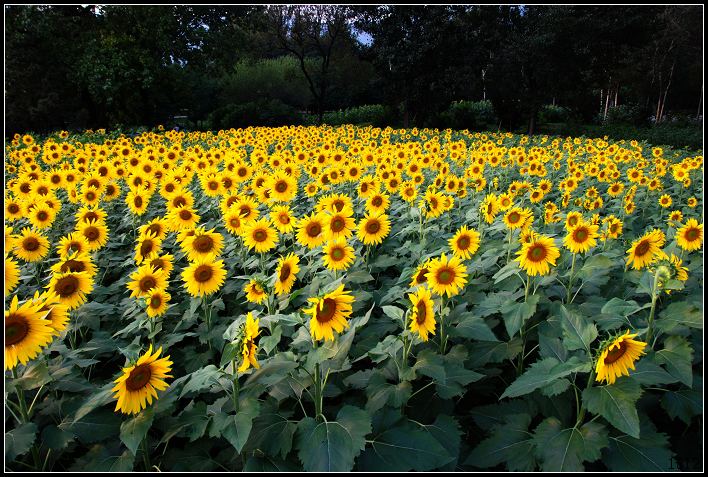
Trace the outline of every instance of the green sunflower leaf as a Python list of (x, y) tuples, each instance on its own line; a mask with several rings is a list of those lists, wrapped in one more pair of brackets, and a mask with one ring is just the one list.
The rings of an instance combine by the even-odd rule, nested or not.
[(583, 464), (585, 462), (594, 462), (600, 458), (602, 449), (608, 445), (607, 429), (597, 422), (589, 422), (579, 428), (575, 427), (565, 428), (556, 417), (548, 417), (536, 429), (534, 433), (534, 441), (536, 449), (536, 455), (541, 462), (541, 470), (545, 472), (581, 472), (585, 470)]
[(602, 386), (595, 386), (584, 391), (582, 395), (585, 404), (589, 412), (600, 415), (616, 428), (625, 433), (635, 438), (639, 438), (640, 424), (636, 407), (636, 403), (642, 392), (639, 384), (629, 377), (621, 377), (614, 384)]

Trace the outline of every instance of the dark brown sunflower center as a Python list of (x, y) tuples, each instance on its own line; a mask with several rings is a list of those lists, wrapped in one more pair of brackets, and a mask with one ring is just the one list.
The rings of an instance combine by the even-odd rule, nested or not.
[(547, 251), (545, 246), (538, 244), (531, 247), (528, 252), (527, 257), (530, 261), (535, 262), (540, 262), (544, 260), (547, 255)]
[(30, 327), (27, 321), (24, 317), (13, 314), (10, 314), (5, 320), (5, 347), (10, 346), (22, 342), (29, 332)]
[(208, 184), (208, 188), (211, 190), (217, 190), (219, 186), (219, 183), (216, 181), (209, 181)]
[(239, 212), (242, 217), (247, 217), (249, 216), (251, 212), (251, 208), (248, 206), (242, 206), (239, 208)]
[(425, 268), (421, 270), (420, 270), (416, 276), (415, 279), (416, 283), (419, 284), (425, 283), (427, 281), (426, 274), (427, 274), (429, 269)]
[(645, 255), (649, 252), (651, 245), (649, 241), (647, 240), (642, 240), (635, 249), (635, 256), (641, 257)]
[(192, 213), (188, 210), (184, 210), (184, 209), (180, 211), (179, 215), (181, 219), (186, 221), (191, 219), (192, 217)]
[(177, 208), (177, 207), (181, 207), (186, 206), (187, 202), (183, 197), (178, 197), (173, 200), (173, 206)]
[(129, 376), (126, 381), (126, 388), (130, 391), (136, 391), (140, 390), (146, 386), (150, 381), (152, 374), (151, 368), (149, 364), (142, 364), (144, 365), (137, 366), (131, 371)]
[(92, 191), (88, 191), (86, 194), (86, 199), (90, 201), (92, 201), (96, 199), (96, 194)]
[(345, 256), (345, 251), (341, 248), (334, 248), (330, 253), (331, 258), (335, 261), (341, 261)]
[(584, 228), (580, 228), (575, 231), (573, 235), (574, 241), (580, 243), (584, 242), (588, 239), (589, 235), (588, 229)]
[(20, 187), (20, 191), (24, 193), (29, 193), (31, 189), (31, 185), (28, 183), (22, 183)]
[(464, 235), (458, 238), (457, 243), (458, 248), (465, 250), (469, 248), (471, 243), (470, 239), (468, 236)]
[(281, 268), (281, 269), (279, 273), (279, 281), (281, 282), (285, 282), (289, 277), (291, 272), (291, 268), (289, 264), (285, 263), (284, 263)]
[(383, 201), (382, 197), (378, 196), (372, 199), (372, 205), (375, 207), (381, 207), (383, 203)]
[(625, 353), (628, 347), (627, 343), (623, 340), (619, 345), (619, 347), (610, 350), (604, 360), (604, 364), (611, 364), (621, 358)]
[(440, 284), (445, 285), (449, 285), (454, 281), (455, 277), (455, 272), (453, 269), (445, 267), (437, 272), (437, 280)]
[(151, 253), (153, 250), (155, 243), (151, 240), (144, 240), (140, 248), (140, 252), (143, 257), (144, 257)]
[(288, 214), (286, 213), (280, 213), (282, 214), (278, 215), (278, 219), (281, 224), (286, 225), (290, 223), (290, 218)]
[(81, 261), (71, 259), (61, 264), (60, 270), (62, 273), (71, 272), (81, 272), (86, 269), (85, 264)]
[(207, 253), (211, 251), (214, 247), (214, 242), (212, 238), (205, 235), (203, 235), (198, 237), (194, 240), (193, 245), (194, 249), (201, 253)]
[(308, 225), (306, 231), (308, 236), (311, 237), (317, 237), (321, 234), (322, 228), (320, 224), (316, 223), (313, 223)]
[(571, 226), (575, 226), (577, 224), (578, 220), (578, 218), (574, 217), (570, 217), (568, 221), (568, 224)]
[(84, 231), (84, 235), (90, 242), (95, 240), (100, 236), (100, 232), (97, 228), (93, 226), (88, 226)]
[(230, 217), (229, 224), (234, 228), (238, 228), (240, 225), (240, 220), (236, 217), (232, 217), (231, 219)]
[(618, 227), (618, 225), (616, 224), (611, 224), (609, 230), (611, 231), (609, 232), (613, 234), (617, 233)]
[(700, 229), (696, 228), (689, 228), (685, 233), (685, 239), (690, 242), (696, 241), (700, 236)]
[(519, 213), (515, 212), (513, 212), (509, 214), (508, 219), (511, 224), (515, 224), (518, 223), (521, 217)]
[(279, 193), (283, 193), (287, 191), (288, 189), (288, 184), (284, 181), (278, 181), (275, 186), (275, 190)]
[(201, 265), (196, 269), (194, 273), (194, 277), (197, 282), (203, 283), (208, 282), (212, 278), (213, 274), (213, 270), (211, 266), (207, 265)]
[(61, 181), (61, 177), (58, 175), (52, 175), (50, 179), (50, 181), (54, 184), (59, 184)]
[(161, 297), (156, 295), (157, 296), (152, 296), (150, 300), (150, 307), (153, 308), (158, 308), (161, 306), (162, 302), (162, 301)]
[(427, 316), (427, 310), (425, 302), (421, 300), (417, 303), (416, 308), (417, 312), (416, 316), (416, 320), (418, 325), (422, 325), (426, 320)]
[(317, 311), (316, 319), (320, 323), (326, 323), (333, 319), (337, 309), (336, 301), (331, 298), (325, 298), (321, 306), (321, 309)]
[(378, 221), (374, 220), (368, 222), (365, 227), (366, 232), (373, 235), (379, 232), (381, 228), (381, 224)]
[(254, 240), (257, 242), (263, 242), (267, 239), (268, 235), (266, 231), (261, 229), (255, 231), (253, 235)]
[(19, 212), (20, 211), (20, 207), (16, 204), (13, 203), (8, 206), (8, 211), (13, 214), (15, 214)]
[(237, 170), (237, 175), (240, 177), (246, 177), (248, 172), (246, 168), (242, 167)]
[(341, 232), (345, 227), (345, 222), (343, 218), (339, 217), (336, 217), (332, 220), (331, 225), (331, 230), (334, 232)]
[(432, 209), (436, 209), (438, 206), (438, 200), (435, 198), (431, 198), (429, 201)]
[(22, 243), (23, 249), (30, 252), (35, 251), (39, 249), (40, 245), (39, 241), (34, 237), (28, 237), (24, 239)]
[(84, 219), (83, 217), (84, 222), (97, 221), (99, 218), (98, 214), (95, 212), (88, 212), (84, 215)]
[(58, 295), (63, 298), (73, 296), (79, 289), (79, 280), (75, 277), (71, 275), (60, 278), (55, 285), (55, 290)]
[(143, 203), (143, 201), (142, 197), (138, 197), (140, 196), (134, 198), (134, 203), (135, 207), (139, 208), (142, 207)]
[(146, 276), (141, 279), (139, 283), (139, 287), (141, 291), (145, 293), (152, 289), (153, 288), (155, 288), (157, 282), (153, 276)]

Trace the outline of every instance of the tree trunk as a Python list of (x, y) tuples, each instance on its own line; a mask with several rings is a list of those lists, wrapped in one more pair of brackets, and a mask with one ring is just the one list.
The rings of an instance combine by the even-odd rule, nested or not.
[(538, 108), (534, 108), (531, 115), (529, 119), (528, 134), (529, 135), (530, 135), (534, 134), (536, 127)]

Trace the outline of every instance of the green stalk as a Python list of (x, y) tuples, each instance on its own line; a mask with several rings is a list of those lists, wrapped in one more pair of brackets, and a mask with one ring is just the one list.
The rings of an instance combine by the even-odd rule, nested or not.
[[(575, 426), (576, 428), (581, 425), (585, 416), (586, 412), (586, 408), (584, 402), (580, 408)], [(590, 389), (593, 385), (595, 376), (595, 371), (593, 367), (590, 372), (587, 383), (584, 390)]]
[(648, 345), (653, 347), (651, 343), (652, 337), (653, 339), (654, 320), (656, 305), (657, 300), (659, 295), (657, 292), (658, 278), (659, 271), (657, 267), (657, 271), (655, 273), (653, 282), (651, 299), (652, 299), (651, 307), (649, 316), (648, 321), (648, 326), (646, 338), (646, 341)]
[(235, 357), (232, 361), (232, 365), (234, 376), (232, 383), (232, 399), (235, 413), (239, 413), (239, 398), (240, 386), (238, 378), (238, 374)]
[(567, 290), (567, 294), (565, 303), (568, 304), (570, 300), (571, 291), (573, 279), (576, 255), (576, 253), (573, 253), (571, 268), (568, 287)]
[(440, 303), (440, 355), (444, 355), (446, 350), (446, 346), (447, 338), (445, 334), (445, 330), (443, 313), (445, 306), (444, 300), (444, 296), (441, 296)]

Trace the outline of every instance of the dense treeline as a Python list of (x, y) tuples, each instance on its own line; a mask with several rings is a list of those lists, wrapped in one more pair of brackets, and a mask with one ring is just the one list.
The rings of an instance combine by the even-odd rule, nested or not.
[[(537, 132), (539, 124), (617, 122), (642, 127), (680, 116), (698, 118), (702, 110), (702, 6), (360, 6), (113, 6), (5, 6), (6, 132), (180, 124), (190, 127), (214, 128), (323, 122), (336, 117), (390, 125), (506, 129)], [(330, 113), (349, 109), (351, 113)]]

